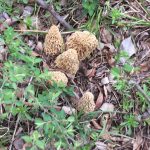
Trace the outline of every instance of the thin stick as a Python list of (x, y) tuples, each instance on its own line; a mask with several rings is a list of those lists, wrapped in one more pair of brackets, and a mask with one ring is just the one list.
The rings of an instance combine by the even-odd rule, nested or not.
[(63, 19), (63, 17), (62, 17), (53, 9), (53, 5), (48, 5), (42, 0), (36, 0), (37, 3), (43, 8), (49, 11), (62, 25), (67, 29), (71, 30), (74, 28), (72, 26)]
[(15, 136), (18, 126), (20, 119), (20, 117), (18, 117), (16, 123), (15, 127), (12, 138), (11, 143), (9, 147), (9, 150), (12, 150), (12, 148)]
[[(27, 32), (36, 33), (47, 34), (48, 32), (49, 31), (36, 30), (13, 30), (16, 32)], [(61, 32), (62, 35), (73, 33), (75, 31), (69, 31), (67, 32)]]
[(131, 84), (143, 95), (148, 102), (149, 104), (150, 102), (150, 97), (147, 95), (146, 95), (145, 91), (141, 88), (139, 84), (132, 80), (128, 82), (130, 83), (128, 84)]
[[(9, 150), (12, 150), (13, 143), (15, 138), (15, 136), (18, 126), (20, 120), (20, 116), (18, 116), (15, 127), (12, 138), (11, 143), (9, 147)], [(28, 87), (30, 85), (33, 79), (33, 75), (30, 79), (29, 84), (28, 82)], [(25, 98), (24, 96), (23, 102), (25, 102)]]

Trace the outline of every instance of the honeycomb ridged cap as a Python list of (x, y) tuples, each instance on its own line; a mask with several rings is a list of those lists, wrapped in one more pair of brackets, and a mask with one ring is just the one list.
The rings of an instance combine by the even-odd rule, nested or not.
[(57, 57), (55, 61), (56, 67), (58, 67), (58, 68), (63, 70), (68, 73), (72, 75), (75, 75), (77, 72), (79, 68), (79, 63), (77, 51), (73, 49), (68, 49), (68, 50), (64, 52), (58, 56)]
[(91, 53), (95, 50), (98, 45), (98, 41), (95, 35), (87, 31), (76, 31), (76, 32), (71, 35), (71, 36), (67, 38), (66, 45), (67, 49), (68, 49), (72, 48), (76, 50), (78, 54), (79, 60), (83, 60), (88, 57), (89, 57)]
[(68, 80), (68, 79), (65, 74), (59, 71), (50, 71), (49, 73), (51, 77), (51, 79), (47, 82), (52, 85), (53, 83), (57, 83), (58, 85), (62, 83), (65, 85), (63, 86), (67, 86)]
[(58, 54), (62, 52), (64, 46), (63, 41), (63, 39), (60, 32), (58, 27), (54, 25), (52, 25), (47, 34), (45, 38), (44, 45), (44, 52), (48, 55), (52, 56)]
[(85, 92), (81, 98), (79, 100), (76, 106), (78, 111), (83, 111), (85, 113), (93, 112), (95, 108), (94, 95), (90, 92)]

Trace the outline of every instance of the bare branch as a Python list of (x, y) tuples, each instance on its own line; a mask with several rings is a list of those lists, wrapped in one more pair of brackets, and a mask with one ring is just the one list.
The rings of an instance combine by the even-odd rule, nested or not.
[(74, 28), (72, 26), (63, 19), (63, 17), (62, 17), (54, 10), (52, 5), (48, 5), (42, 0), (36, 0), (39, 5), (43, 8), (49, 11), (62, 25), (67, 29), (71, 30)]

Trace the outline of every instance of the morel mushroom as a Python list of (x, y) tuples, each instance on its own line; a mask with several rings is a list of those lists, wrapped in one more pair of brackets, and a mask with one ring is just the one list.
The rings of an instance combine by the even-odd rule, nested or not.
[(69, 37), (68, 38), (66, 42), (66, 48), (69, 49), (74, 49), (76, 50), (78, 54), (79, 60), (83, 60), (88, 57), (90, 56), (90, 55), (93, 51), (98, 45), (98, 41), (95, 36), (95, 35), (87, 31), (80, 32), (82, 31), (77, 31), (74, 33)]
[(72, 75), (75, 75), (79, 68), (79, 62), (78, 58), (77, 51), (73, 49), (68, 49), (68, 50), (64, 52), (58, 56), (57, 57), (55, 61), (56, 67), (58, 67), (58, 68), (63, 70)]
[(68, 80), (68, 79), (65, 74), (59, 71), (50, 71), (49, 74), (51, 75), (51, 79), (47, 82), (52, 85), (53, 85), (53, 83), (59, 84), (57, 85), (59, 86), (63, 84), (65, 86), (67, 86)]
[(52, 25), (48, 32), (48, 33), (45, 38), (44, 47), (44, 51), (47, 55), (52, 56), (58, 54), (62, 52), (64, 46), (63, 41), (63, 39), (59, 30), (57, 26), (53, 25)]
[(94, 111), (95, 107), (94, 96), (91, 92), (85, 92), (81, 98), (79, 100), (76, 105), (77, 110), (79, 111), (83, 111), (84, 113), (88, 113)]

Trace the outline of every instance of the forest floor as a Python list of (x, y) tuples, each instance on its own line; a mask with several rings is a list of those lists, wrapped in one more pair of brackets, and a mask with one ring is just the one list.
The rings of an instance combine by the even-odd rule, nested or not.
[[(73, 1), (67, 0), (0, 0), (0, 150), (10, 149), (11, 150), (41, 150), (39, 149), (48, 150), (136, 150), (150, 150), (150, 0), (77, 0)], [(88, 31), (94, 34), (98, 40), (98, 45), (88, 58), (80, 61), (80, 66), (75, 76), (73, 76), (64, 71), (69, 81), (67, 87), (55, 84), (51, 85), (46, 84), (49, 77), (49, 71), (55, 70), (62, 71), (55, 67), (55, 56), (47, 56), (44, 52), (44, 43), (45, 37), (48, 31), (53, 24), (57, 25), (65, 42), (68, 37), (77, 31)], [(95, 110), (91, 112), (87, 113), (77, 110), (72, 103), (72, 101), (78, 101), (87, 90), (94, 95)]]

